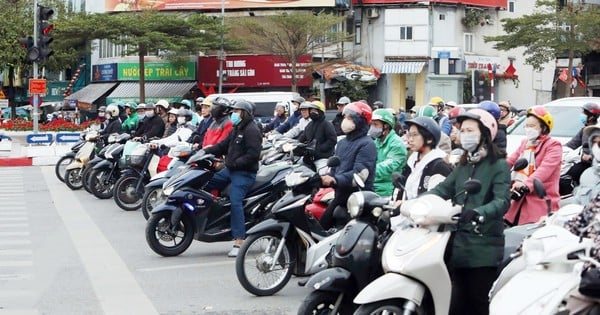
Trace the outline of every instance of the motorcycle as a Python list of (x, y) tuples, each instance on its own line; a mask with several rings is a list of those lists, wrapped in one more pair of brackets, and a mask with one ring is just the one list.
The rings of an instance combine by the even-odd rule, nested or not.
[[(236, 275), (241, 285), (249, 292), (258, 296), (272, 295), (282, 289), (288, 282), (292, 274), (299, 276), (304, 276), (313, 274), (328, 267), (329, 263), (327, 258), (336, 240), (342, 231), (331, 233), (323, 229), (316, 218), (305, 213), (305, 207), (315, 187), (320, 187), (321, 181), (319, 174), (305, 165), (300, 164), (295, 166), (293, 171), (285, 177), (285, 181), (290, 190), (280, 199), (275, 203), (272, 209), (272, 217), (258, 224), (247, 232), (247, 236), (236, 259)], [(328, 166), (333, 167), (339, 165), (339, 158), (333, 157), (328, 160)]]
[(93, 158), (88, 162), (86, 167), (81, 174), (83, 187), (88, 193), (93, 194), (93, 192), (90, 184), (91, 178), (90, 176), (92, 172), (95, 165), (105, 160), (105, 156), (104, 155), (108, 150), (112, 149), (117, 141), (119, 134), (116, 133), (106, 136), (106, 143), (99, 152), (97, 152)]
[(81, 189), (83, 186), (82, 176), (87, 164), (95, 155), (97, 148), (102, 146), (99, 136), (99, 132), (94, 130), (87, 133), (85, 137), (86, 142), (80, 149), (75, 156), (74, 160), (66, 167), (65, 178), (65, 183), (70, 189), (75, 190)]
[[(231, 241), (230, 212), (230, 201), (228, 197), (228, 189), (223, 190), (220, 197), (216, 197), (209, 192), (202, 190), (222, 162), (201, 150), (188, 159), (188, 164), (196, 164), (196, 166), (181, 174), (170, 178), (163, 186), (163, 193), (167, 198), (166, 202), (159, 204), (153, 209), (145, 230), (147, 243), (152, 250), (162, 256), (177, 256), (186, 250), (194, 239), (205, 242)], [(244, 200), (245, 226), (249, 228), (264, 220), (269, 215), (269, 211), (275, 201), (282, 196), (286, 188), (284, 178), (291, 168), (290, 163), (279, 163), (259, 168), (255, 182), (249, 190)]]
[(106, 151), (103, 155), (104, 159), (93, 166), (89, 176), (90, 177), (89, 182), (90, 189), (93, 195), (100, 199), (110, 199), (113, 195), (113, 188), (120, 175), (120, 170), (119, 161), (123, 152), (125, 142), (130, 138), (130, 134), (124, 134), (117, 136), (114, 143), (108, 146)]
[(337, 240), (332, 255), (330, 267), (313, 275), (306, 284), (310, 288), (314, 289), (304, 300), (298, 311), (297, 315), (320, 314), (350, 314), (356, 308), (352, 301), (359, 291), (376, 278), (383, 274), (383, 270), (381, 266), (381, 252), (385, 243), (391, 234), (390, 216), (395, 215), (393, 206), (394, 200), (381, 197), (374, 192), (366, 191), (352, 193), (347, 202), (347, 208), (352, 219), (344, 228)]
[(58, 179), (62, 182), (64, 182), (64, 176), (66, 172), (66, 167), (74, 160), (77, 153), (86, 143), (85, 138), (85, 133), (80, 134), (80, 140), (72, 146), (69, 152), (68, 152), (58, 160), (55, 166), (55, 174)]

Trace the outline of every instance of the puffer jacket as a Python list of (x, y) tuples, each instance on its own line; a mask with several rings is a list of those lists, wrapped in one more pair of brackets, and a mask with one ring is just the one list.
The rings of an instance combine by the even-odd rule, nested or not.
[(162, 137), (165, 128), (164, 123), (161, 117), (157, 115), (151, 117), (147, 117), (142, 120), (139, 124), (134, 136), (136, 137), (140, 137), (144, 136), (148, 138), (158, 137)]
[(314, 160), (328, 158), (333, 155), (337, 141), (337, 137), (332, 123), (326, 120), (325, 119), (324, 113), (320, 112), (319, 117), (315, 120), (310, 121), (298, 139), (300, 143), (310, 144), (314, 139), (315, 143)]
[(121, 126), (121, 130), (128, 133), (132, 131), (136, 130), (139, 121), (139, 117), (137, 112), (133, 112), (122, 124)]
[(374, 182), (374, 191), (381, 196), (391, 196), (393, 192), (394, 188), (392, 181), (392, 173), (401, 171), (406, 164), (407, 156), (407, 150), (401, 138), (396, 133), (392, 131), (383, 139), (375, 139), (375, 143), (377, 151), (377, 157)]
[(206, 131), (203, 139), (202, 146), (203, 148), (209, 146), (214, 145), (222, 141), (227, 138), (233, 128), (233, 124), (228, 116), (224, 116), (217, 120), (214, 120)]

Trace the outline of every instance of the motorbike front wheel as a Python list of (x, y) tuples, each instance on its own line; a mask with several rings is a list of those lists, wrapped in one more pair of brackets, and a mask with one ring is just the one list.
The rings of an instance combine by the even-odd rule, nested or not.
[(368, 304), (360, 305), (354, 313), (356, 315), (396, 315), (401, 315), (408, 314), (416, 314), (420, 315), (425, 314), (425, 312), (422, 307), (417, 307), (417, 309), (412, 312), (408, 311), (403, 307), (406, 301), (400, 300), (384, 300)]
[(72, 168), (74, 169), (70, 169), (65, 172), (65, 184), (72, 190), (77, 190), (81, 189), (83, 185), (82, 180), (82, 169), (80, 168)]
[(145, 191), (142, 199), (142, 203), (141, 210), (142, 208), (142, 213), (145, 219), (148, 220), (150, 216), (152, 211), (157, 205), (166, 200), (166, 196), (162, 192), (162, 187), (152, 187)]
[(120, 178), (115, 184), (113, 191), (113, 196), (116, 203), (120, 208), (126, 211), (133, 211), (138, 209), (141, 207), (142, 199), (140, 195), (136, 191), (136, 186), (139, 178), (135, 176), (128, 176)]
[(93, 168), (88, 166), (89, 167), (85, 167), (82, 173), (82, 183), (83, 187), (88, 193), (93, 194), (93, 192), (91, 188), (91, 178), (90, 176), (93, 170)]
[(336, 313), (332, 313), (336, 303), (343, 293), (342, 292), (324, 291), (317, 290), (311, 292), (303, 301), (298, 311), (297, 315), (324, 315), (347, 314), (351, 314), (354, 308), (351, 300), (349, 305), (342, 301)]
[(272, 233), (266, 232), (250, 235), (244, 242), (236, 259), (236, 275), (241, 285), (249, 292), (258, 296), (266, 296), (274, 294), (283, 288), (290, 279), (294, 265), (293, 255), (286, 242), (283, 246), (283, 248), (278, 258), (273, 257), (282, 239), (281, 236)]
[(91, 192), (99, 199), (110, 199), (113, 195), (113, 189), (115, 185), (116, 180), (111, 174), (111, 170), (107, 169), (101, 170), (93, 170), (89, 176), (90, 176), (89, 184)]
[(194, 230), (192, 219), (186, 215), (182, 215), (176, 227), (171, 226), (171, 212), (165, 211), (153, 215), (147, 222), (145, 233), (146, 233), (146, 239), (149, 246), (155, 253), (165, 257), (176, 256), (184, 252), (190, 245), (193, 240)]
[(62, 156), (57, 162), (55, 166), (55, 174), (58, 179), (62, 182), (66, 181), (65, 180), (66, 167), (74, 160), (74, 157), (70, 156)]

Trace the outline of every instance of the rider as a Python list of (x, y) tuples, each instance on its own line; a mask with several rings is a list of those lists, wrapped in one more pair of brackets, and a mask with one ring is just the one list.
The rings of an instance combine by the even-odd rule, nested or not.
[(158, 115), (162, 118), (164, 123), (166, 124), (168, 123), (169, 113), (168, 115), (169, 107), (169, 102), (163, 99), (159, 100), (158, 100), (155, 105), (157, 109), (158, 113)]
[[(416, 112), (415, 117), (429, 117), (437, 121), (436, 118), (438, 115), (437, 111), (433, 107), (429, 105), (414, 107), (412, 108), (416, 108)], [(446, 154), (450, 154), (452, 145), (451, 146), (451, 141), (449, 136), (445, 133), (441, 131), (441, 126), (438, 121), (438, 126), (440, 126), (440, 130), (441, 134), (437, 142), (437, 147), (444, 151)], [(447, 118), (448, 123), (450, 123)]]
[(263, 132), (266, 133), (277, 128), (287, 120), (287, 114), (289, 110), (290, 106), (289, 102), (278, 102), (275, 107), (275, 114), (274, 116), (268, 124), (263, 128)]
[[(558, 203), (560, 199), (559, 190), (559, 180), (562, 156), (562, 147), (559, 141), (549, 135), (554, 125), (554, 119), (544, 106), (533, 106), (527, 110), (524, 130), (526, 137), (521, 143), (518, 149), (506, 159), (511, 168), (519, 158), (525, 158), (529, 164), (525, 169), (514, 173), (514, 182), (511, 188), (513, 200), (505, 218), (510, 225), (519, 225), (536, 222), (543, 216), (547, 214), (547, 207), (544, 200), (535, 194), (533, 188), (533, 182), (535, 178), (542, 182), (551, 201), (551, 209), (555, 212), (559, 207)], [(522, 198), (517, 198), (518, 194), (523, 194)]]
[(345, 96), (341, 96), (336, 103), (337, 109), (338, 112), (332, 121), (332, 123), (334, 126), (337, 137), (345, 134), (341, 128), (341, 124), (344, 118), (343, 111), (345, 106), (351, 102), (350, 98), (349, 98)]
[(333, 227), (333, 211), (339, 206), (345, 206), (347, 200), (351, 193), (357, 191), (357, 185), (353, 178), (354, 173), (359, 175), (365, 184), (363, 190), (373, 190), (374, 175), (376, 166), (377, 150), (373, 141), (367, 134), (372, 116), (372, 111), (369, 105), (361, 102), (356, 102), (346, 105), (343, 112), (344, 118), (341, 123), (341, 127), (346, 136), (337, 144), (336, 151), (336, 155), (341, 159), (341, 164), (330, 171), (330, 173), (321, 177), (322, 184), (326, 187), (332, 186), (335, 190), (335, 197), (323, 214), (320, 220), (321, 226), (326, 230)]
[(247, 101), (239, 100), (232, 107), (231, 120), (235, 127), (226, 139), (214, 145), (204, 149), (206, 153), (218, 156), (225, 155), (225, 168), (215, 174), (206, 185), (205, 190), (221, 190), (230, 185), (229, 193), (231, 205), (231, 231), (234, 242), (232, 250), (228, 253), (228, 257), (236, 257), (245, 237), (245, 218), (243, 206), (243, 201), (250, 187), (254, 184), (258, 168), (262, 144), (262, 133), (253, 118), (254, 106)]
[(460, 115), (464, 114), (467, 111), (462, 107), (454, 107), (448, 114), (449, 119), (452, 125), (452, 131), (450, 135), (451, 145), (451, 146), (453, 150), (460, 147), (460, 141), (459, 137), (460, 123), (458, 123), (457, 118)]
[(178, 110), (174, 108), (173, 108), (169, 110), (167, 123), (165, 125), (165, 130), (163, 136), (163, 138), (172, 135), (177, 129), (177, 116)]
[(506, 151), (507, 142), (506, 135), (506, 130), (507, 126), (499, 123), (501, 116), (501, 110), (498, 104), (492, 101), (487, 100), (479, 103), (477, 107), (483, 109), (488, 112), (495, 118), (498, 123), (498, 132), (494, 141), (494, 142), (499, 149)]
[(500, 117), (499, 122), (500, 125), (504, 125), (507, 127), (509, 127), (515, 122), (513, 118), (512, 119), (511, 107), (510, 103), (507, 101), (502, 101), (498, 103), (501, 113)]
[(161, 117), (156, 115), (155, 116), (154, 105), (150, 104), (145, 104), (145, 118), (140, 122), (138, 127), (134, 135), (134, 138), (147, 137), (145, 138), (161, 137), (164, 133), (164, 123)]
[(334, 126), (330, 121), (325, 120), (325, 106), (319, 101), (311, 101), (313, 102), (301, 104), (301, 108), (308, 108), (311, 120), (307, 125), (298, 140), (300, 143), (304, 143), (310, 147), (314, 147), (314, 152), (311, 156), (306, 154), (303, 159), (306, 164), (310, 165), (314, 165), (317, 171), (327, 165), (327, 159), (333, 155), (337, 141)]
[[(445, 199), (451, 199), (454, 205), (462, 205), (463, 209), (452, 236), (448, 252), (448, 267), (452, 282), (450, 315), (475, 314), (488, 314), (489, 310), (488, 293), (497, 275), (497, 268), (503, 258), (504, 234), (503, 216), (509, 206), (509, 192), (510, 174), (508, 165), (502, 154), (493, 142), (497, 132), (497, 120), (483, 109), (473, 109), (458, 117), (461, 124), (460, 141), (465, 151), (459, 163), (446, 179), (429, 192)], [(479, 180), (481, 187), (478, 192), (465, 193), (465, 184), (469, 179)]]
[(199, 107), (201, 115), (202, 116), (199, 122), (198, 121), (197, 129), (194, 136), (199, 138), (196, 141), (201, 144), (203, 140), (208, 129), (214, 120), (212, 113), (213, 100), (210, 98), (205, 98), (199, 102), (201, 106), (198, 106), (198, 100), (196, 103), (196, 108)]
[(206, 132), (203, 139), (202, 144), (203, 148), (216, 144), (226, 139), (229, 134), (233, 128), (233, 124), (229, 116), (229, 103), (226, 99), (218, 97), (212, 103), (211, 116), (213, 117), (213, 121)]
[(111, 104), (107, 106), (105, 114), (107, 120), (105, 128), (100, 131), (100, 134), (106, 139), (110, 134), (115, 133), (119, 133), (121, 130), (121, 121), (119, 117), (119, 108), (115, 103), (111, 103)]
[(281, 136), (286, 138), (295, 139), (299, 137), (303, 132), (306, 127), (311, 120), (309, 114), (310, 102), (303, 102), (304, 106), (300, 105), (300, 108), (295, 111), (300, 113), (300, 118), (296, 124), (290, 129)]
[(377, 151), (377, 157), (374, 184), (374, 191), (381, 196), (391, 196), (394, 189), (392, 182), (392, 173), (397, 172), (402, 170), (406, 163), (407, 151), (403, 141), (394, 131), (395, 123), (395, 118), (389, 110), (385, 109), (376, 109), (373, 113), (368, 135), (374, 139)]
[(126, 102), (125, 113), (127, 114), (128, 118), (124, 121), (122, 122), (121, 129), (124, 132), (129, 133), (135, 130), (137, 127), (139, 119), (137, 111), (138, 104), (134, 102), (128, 102), (127, 104)]
[(182, 142), (186, 142), (190, 138), (192, 134), (197, 128), (190, 123), (192, 116), (193, 112), (182, 107), (177, 110), (177, 128), (175, 132), (168, 137), (152, 141), (153, 144), (162, 145), (169, 147), (172, 147)]
[(436, 114), (434, 118), (439, 125), (442, 132), (449, 136), (451, 131), (451, 125), (448, 118), (444, 113), (444, 110), (446, 105), (444, 101), (441, 97), (435, 96), (437, 97), (432, 97), (429, 101), (428, 105), (429, 105), (436, 109)]
[(592, 166), (588, 168), (581, 174), (579, 186), (574, 189), (574, 198), (575, 202), (581, 205), (585, 205), (589, 203), (593, 197), (600, 193), (600, 124), (586, 127), (583, 132), (583, 136), (588, 139), (588, 143), (592, 157)]
[[(182, 107), (182, 106), (189, 110), (192, 110), (193, 106), (192, 102), (191, 101), (187, 99), (183, 99), (180, 103), (181, 104), (180, 107)], [(193, 113), (193, 116), (191, 121), (192, 125), (197, 126), (201, 118), (197, 113)]]
[(300, 96), (295, 96), (289, 103), (289, 108), (290, 114), (288, 119), (274, 130), (274, 133), (278, 134), (282, 134), (288, 131), (298, 124), (301, 118), (301, 112), (298, 110), (300, 105), (306, 100)]

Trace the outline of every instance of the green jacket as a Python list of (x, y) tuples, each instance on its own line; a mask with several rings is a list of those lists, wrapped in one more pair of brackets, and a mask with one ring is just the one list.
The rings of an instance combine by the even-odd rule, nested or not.
[(374, 182), (374, 191), (381, 196), (391, 196), (394, 189), (392, 182), (392, 172), (401, 172), (406, 164), (407, 158), (407, 150), (403, 141), (396, 133), (392, 131), (386, 137), (383, 141), (380, 139), (376, 139), (375, 143), (377, 151), (377, 155), (376, 168)]
[(122, 124), (121, 126), (121, 130), (125, 132), (129, 132), (136, 129), (139, 121), (139, 118), (137, 112), (133, 112)]
[[(504, 228), (503, 217), (510, 205), (510, 172), (509, 167), (505, 159), (498, 159), (493, 165), (488, 157), (475, 164), (458, 165), (445, 180), (429, 192), (437, 195), (445, 199), (451, 199), (456, 204), (464, 204), (464, 209), (474, 209), (484, 217), (484, 223), (478, 227), (479, 232), (475, 231), (475, 226), (470, 222), (459, 222), (455, 228), (450, 261), (450, 266), (461, 268), (492, 267), (498, 266), (503, 257), (504, 239)], [(464, 184), (469, 178), (478, 179), (481, 183), (481, 190), (476, 194), (467, 196), (464, 192)]]

